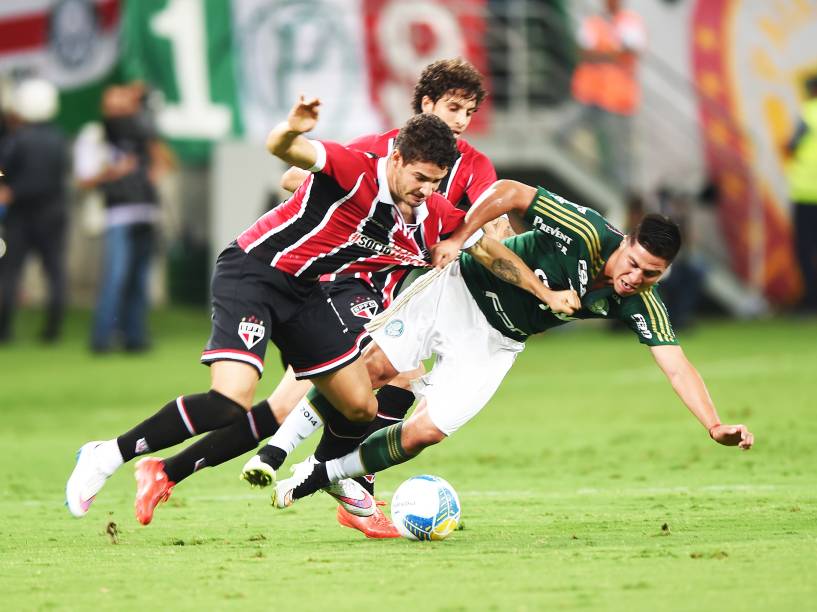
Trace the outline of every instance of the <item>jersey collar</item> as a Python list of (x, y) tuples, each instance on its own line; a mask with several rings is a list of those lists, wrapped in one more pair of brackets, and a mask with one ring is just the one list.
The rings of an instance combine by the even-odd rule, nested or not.
[[(387, 157), (382, 157), (377, 160), (378, 200), (378, 201), (389, 204), (397, 208), (389, 189), (386, 171)], [(428, 216), (429, 213), (426, 200), (422, 204), (414, 209), (415, 219), (413, 223), (406, 223), (401, 214), (397, 211), (397, 216), (401, 224), (410, 227), (420, 226)]]

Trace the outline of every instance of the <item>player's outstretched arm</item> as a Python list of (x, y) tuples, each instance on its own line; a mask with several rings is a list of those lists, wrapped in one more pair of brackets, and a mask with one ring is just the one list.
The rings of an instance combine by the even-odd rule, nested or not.
[(651, 348), (652, 355), (660, 368), (668, 378), (673, 388), (687, 407), (708, 431), (713, 440), (725, 446), (737, 446), (745, 450), (750, 449), (754, 441), (753, 435), (743, 424), (731, 425), (722, 424), (703, 380), (698, 372), (686, 357), (680, 346), (656, 346)]
[(545, 286), (521, 258), (502, 243), (484, 234), (477, 242), (465, 250), (482, 265), (499, 278), (528, 292), (550, 307), (553, 312), (571, 315), (581, 308), (580, 298), (574, 290), (554, 291)]
[(432, 265), (440, 269), (455, 258), (466, 240), (487, 223), (496, 219), (502, 215), (511, 211), (515, 211), (524, 214), (536, 194), (536, 189), (525, 184), (509, 180), (499, 180), (486, 190), (468, 212), (462, 225), (447, 239), (431, 247)]
[(280, 123), (272, 129), (267, 138), (266, 147), (269, 152), (291, 165), (307, 170), (313, 167), (317, 160), (317, 152), (315, 148), (303, 134), (314, 129), (318, 119), (320, 102), (316, 97), (306, 100), (301, 95), (299, 100), (292, 108), (286, 120)]

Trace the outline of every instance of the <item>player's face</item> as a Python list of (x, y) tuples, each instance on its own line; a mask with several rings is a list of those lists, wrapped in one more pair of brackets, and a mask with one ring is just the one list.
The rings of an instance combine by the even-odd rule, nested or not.
[(402, 202), (413, 207), (421, 205), (437, 188), (447, 173), (447, 168), (442, 168), (431, 162), (416, 161), (404, 164), (399, 152), (395, 150), (392, 155), (394, 178), (392, 184), (392, 195), (397, 203)]
[(472, 98), (466, 98), (454, 91), (448, 91), (444, 95), (434, 103), (428, 96), (424, 96), (421, 106), (424, 113), (431, 113), (442, 119), (449, 127), (457, 138), (467, 129), (470, 123), (474, 112), (476, 112), (476, 101)]
[(629, 296), (646, 290), (657, 282), (668, 266), (668, 262), (662, 258), (653, 255), (635, 240), (631, 241), (627, 238), (623, 242), (610, 275), (612, 280), (614, 292), (623, 297)]

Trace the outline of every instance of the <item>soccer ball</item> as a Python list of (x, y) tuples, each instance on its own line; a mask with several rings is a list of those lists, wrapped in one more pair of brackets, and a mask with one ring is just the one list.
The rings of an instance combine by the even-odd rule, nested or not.
[(395, 492), (391, 504), (391, 516), (394, 524), (403, 537), (412, 540), (443, 540), (458, 527), (461, 514), (461, 507), (457, 494), (451, 485), (443, 479), (433, 475), (422, 475), (410, 478), (401, 484)]

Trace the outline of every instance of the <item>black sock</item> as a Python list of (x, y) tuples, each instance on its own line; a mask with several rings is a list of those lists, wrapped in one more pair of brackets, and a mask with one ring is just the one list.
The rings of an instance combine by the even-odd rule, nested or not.
[(179, 443), (195, 435), (223, 427), (240, 418), (246, 413), (240, 405), (216, 391), (210, 390), (208, 393), (182, 396), (170, 402), (156, 413), (132, 429), (117, 438), (117, 442), (124, 461), (128, 462), (136, 456), (164, 449)]
[(260, 440), (274, 434), (278, 425), (267, 403), (264, 402), (253, 407), (250, 411), (245, 413), (245, 418), (240, 418), (229, 425), (211, 432), (172, 457), (165, 459), (165, 473), (172, 482), (177, 483), (203, 467), (214, 467), (256, 448)]
[(390, 385), (386, 385), (379, 390), (376, 395), (378, 406), (377, 415), (375, 419), (370, 423), (367, 435), (403, 419), (415, 401), (415, 396), (413, 392), (402, 388)]
[(293, 499), (298, 499), (310, 495), (331, 484), (329, 480), (325, 463), (319, 463), (314, 466), (312, 473), (307, 477), (305, 481), (293, 489)]
[[(378, 403), (378, 412), (376, 417), (369, 426), (365, 437), (383, 428), (403, 419), (415, 401), (415, 396), (413, 392), (396, 386), (386, 385), (379, 390), (376, 395)], [(372, 495), (374, 495), (375, 485), (375, 473), (353, 479)]]
[(282, 449), (268, 443), (259, 450), (258, 454), (262, 461), (270, 466), (275, 470), (279, 469), (285, 461), (287, 457), (287, 453)]
[(316, 407), (323, 418), (324, 426), (321, 438), (313, 454), (318, 461), (325, 461), (341, 457), (355, 449), (366, 438), (371, 422), (351, 422), (327, 403), (325, 406)]

